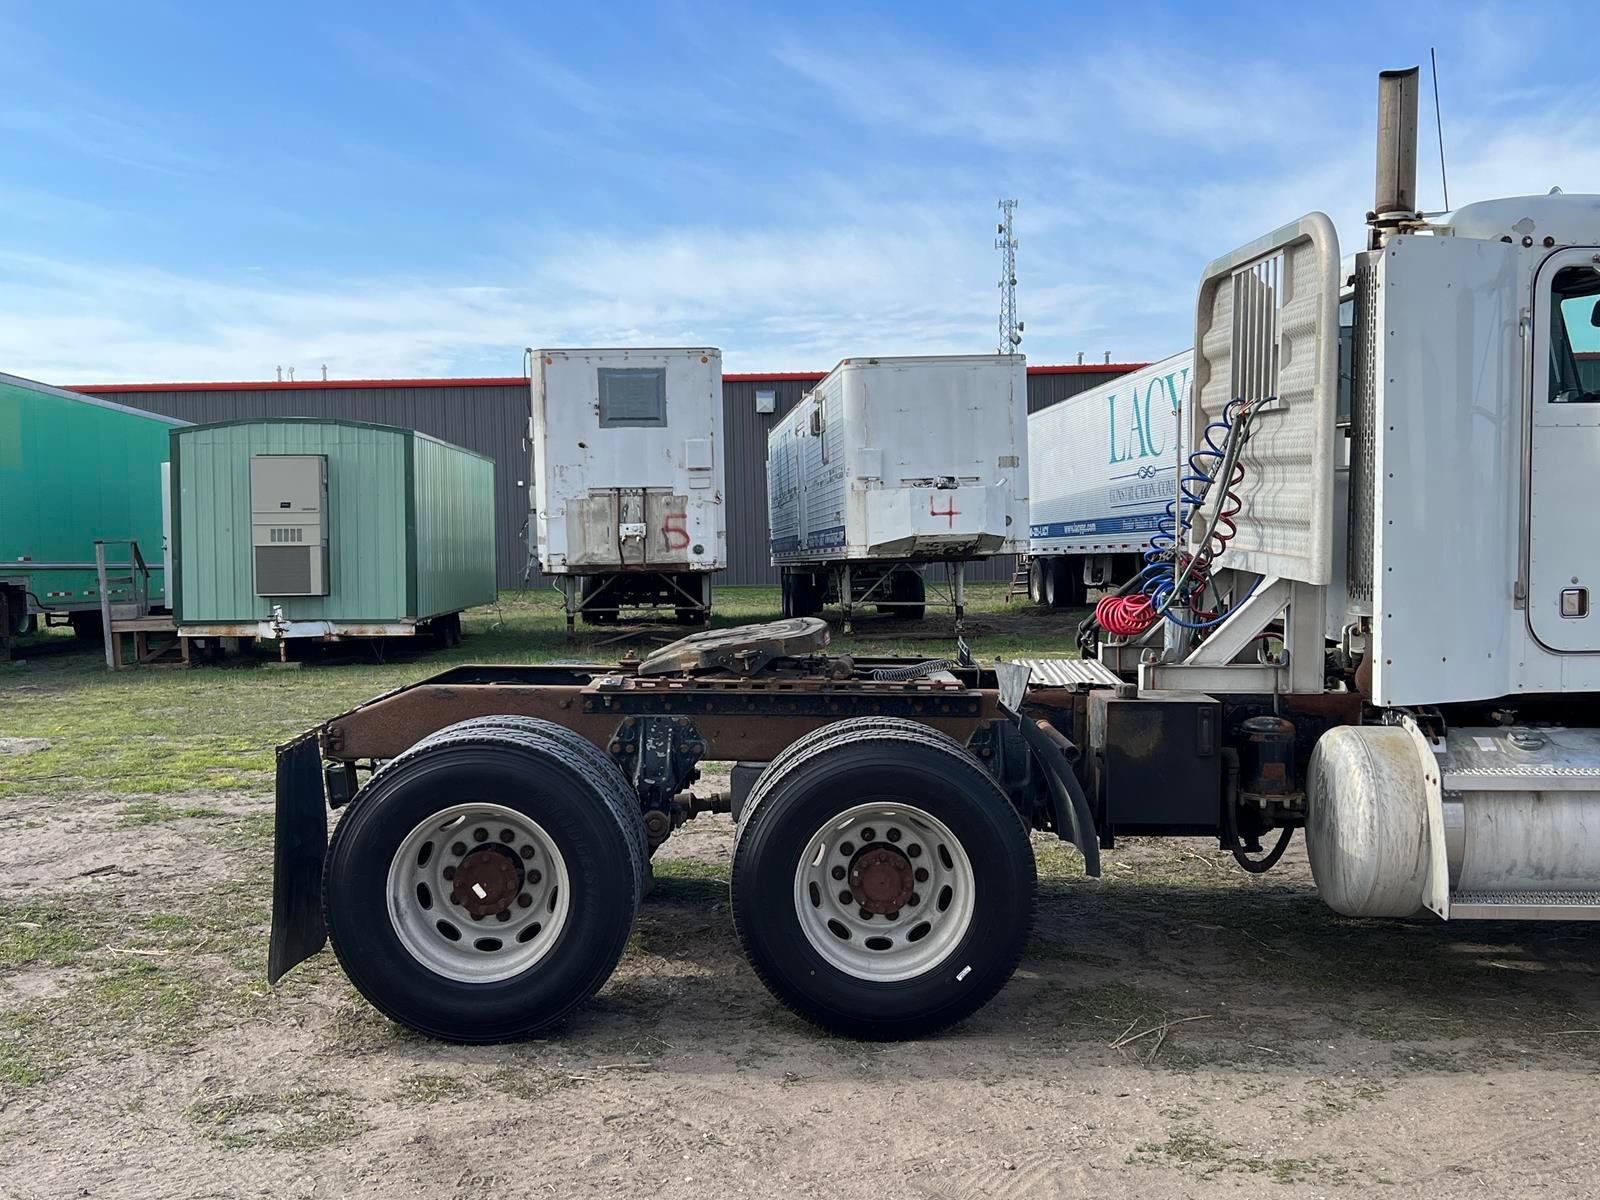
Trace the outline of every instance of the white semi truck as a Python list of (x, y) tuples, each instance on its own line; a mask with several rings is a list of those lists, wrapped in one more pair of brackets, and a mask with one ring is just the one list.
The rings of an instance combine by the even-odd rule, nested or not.
[(680, 624), (708, 623), (712, 609), (711, 574), (726, 565), (726, 513), (720, 433), (722, 410), (720, 350), (714, 348), (548, 349), (534, 352), (530, 422), (533, 489), (530, 535), (535, 539), (540, 569), (562, 591), (569, 635), (576, 617), (590, 623), (614, 623), (626, 609), (670, 608)]
[(1021, 551), (1025, 547), (1028, 487), (1026, 450), (1026, 364), (1022, 355), (985, 355), (854, 358), (841, 361), (768, 435), (768, 492), (772, 563), (780, 568), (784, 616), (813, 616), (830, 600), (840, 605), (846, 633), (859, 606), (917, 619), (923, 616), (928, 599), (927, 565), (946, 563), (949, 590), (943, 599), (953, 607), (959, 625), (964, 613), (964, 563), (971, 559)]
[(1028, 415), (1028, 448), (1030, 488), (1029, 595), (1034, 602), (1054, 608), (1081, 606), (1089, 588), (1125, 581), (1139, 571), (1148, 542), (1175, 497), (1175, 479), (1181, 449), (1180, 422), (1189, 387), (1192, 353), (1186, 350)]
[[(1199, 287), (1184, 499), (1145, 572), (1096, 606), (1097, 656), (1036, 672), (1028, 662), (912, 662), (829, 654), (826, 625), (814, 617), (697, 635), (623, 665), (462, 667), (370, 701), (280, 748), (271, 978), (331, 941), (351, 981), (384, 1013), (429, 1035), (477, 1042), (525, 1036), (556, 1021), (600, 987), (624, 951), (648, 873), (648, 853), (696, 813), (729, 809), (737, 820), (730, 907), (752, 968), (782, 1004), (835, 1033), (874, 1038), (918, 1036), (968, 1016), (1003, 986), (1026, 950), (1036, 875), (1028, 830), (1048, 830), (1078, 848), (1091, 879), (1124, 834), (1212, 836), (1250, 870), (1267, 870), (1302, 829), (1318, 892), (1335, 911), (1365, 917), (1600, 919), (1600, 547), (1591, 511), (1600, 444), (1600, 391), (1580, 370), (1600, 327), (1600, 196), (1548, 194), (1470, 204), (1440, 221), (1414, 204), (1416, 71), (1382, 77), (1378, 192), (1367, 247), (1343, 268), (1332, 221), (1314, 212), (1210, 263)], [(1339, 309), (1347, 291), (1353, 345), (1349, 434), (1338, 419)], [(727, 792), (692, 791), (701, 760), (737, 760)], [(327, 809), (347, 806), (329, 845)]]

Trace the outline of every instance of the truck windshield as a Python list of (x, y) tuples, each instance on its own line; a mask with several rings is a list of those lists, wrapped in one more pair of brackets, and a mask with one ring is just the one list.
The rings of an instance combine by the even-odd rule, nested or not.
[(1585, 266), (1565, 268), (1556, 274), (1552, 287), (1550, 389), (1549, 401), (1553, 403), (1600, 403), (1600, 270)]

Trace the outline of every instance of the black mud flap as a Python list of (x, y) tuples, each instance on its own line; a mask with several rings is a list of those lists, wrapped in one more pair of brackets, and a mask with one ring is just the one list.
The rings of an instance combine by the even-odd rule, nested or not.
[(1030, 669), (1019, 664), (1000, 662), (997, 666), (1000, 707), (1011, 717), (1045, 776), (1051, 794), (1057, 835), (1078, 848), (1084, 860), (1086, 875), (1097, 878), (1101, 873), (1099, 837), (1085, 793), (1066, 755), (1053, 739), (1020, 712)]
[(317, 731), (311, 731), (276, 749), (276, 801), (272, 922), (268, 962), (268, 981), (273, 984), (300, 962), (319, 952), (328, 940), (321, 905), (321, 881), (327, 842), (327, 819), (324, 801), (322, 763)]

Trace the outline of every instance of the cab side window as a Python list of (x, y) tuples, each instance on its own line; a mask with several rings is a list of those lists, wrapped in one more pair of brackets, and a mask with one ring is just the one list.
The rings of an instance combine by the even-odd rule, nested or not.
[(1557, 272), (1552, 287), (1550, 389), (1548, 400), (1552, 403), (1600, 403), (1600, 272), (1591, 267), (1569, 267)]

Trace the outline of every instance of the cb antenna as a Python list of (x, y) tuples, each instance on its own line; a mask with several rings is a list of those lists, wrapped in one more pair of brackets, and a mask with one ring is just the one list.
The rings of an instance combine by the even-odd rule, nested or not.
[(1444, 207), (1446, 212), (1450, 211), (1444, 144), (1442, 129), (1442, 121), (1437, 70), (1436, 49), (1430, 46), (1430, 62), (1436, 113), (1436, 127), (1438, 140)]
[(1004, 217), (998, 224), (995, 247), (1002, 251), (1003, 270), (999, 285), (1001, 299), (998, 326), (1000, 342), (997, 353), (1014, 354), (1022, 338), (1024, 325), (1017, 320), (1016, 303), (1016, 250), (1018, 243), (1013, 231), (1013, 215), (1018, 202), (1014, 199), (1001, 199), (997, 204)]

